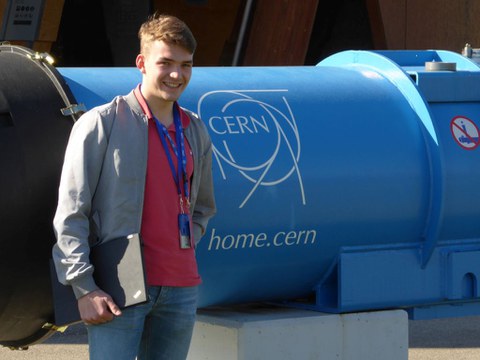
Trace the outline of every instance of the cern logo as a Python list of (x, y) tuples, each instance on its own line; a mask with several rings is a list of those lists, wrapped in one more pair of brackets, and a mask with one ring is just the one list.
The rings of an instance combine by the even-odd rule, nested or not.
[(223, 181), (239, 175), (244, 180), (240, 185), (239, 191), (245, 188), (243, 182), (248, 184), (239, 208), (243, 208), (261, 187), (273, 187), (285, 181), (293, 176), (298, 180), (302, 205), (306, 204), (302, 178), (298, 164), (300, 160), (301, 148), (300, 138), (295, 118), (286, 97), (288, 90), (218, 90), (204, 94), (198, 104), (198, 115), (208, 124), (213, 142), (213, 155), (219, 168)]

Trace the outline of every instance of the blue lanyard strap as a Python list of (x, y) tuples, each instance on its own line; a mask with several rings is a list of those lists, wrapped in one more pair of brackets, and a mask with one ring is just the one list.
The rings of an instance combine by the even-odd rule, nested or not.
[[(134, 94), (138, 101), (142, 109), (147, 116), (149, 120), (154, 120), (156, 125), (157, 130), (168, 160), (174, 180), (176, 184), (180, 202), (181, 211), (184, 212), (182, 194), (180, 182), (181, 180), (183, 183), (185, 197), (189, 206), (189, 194), (187, 168), (187, 160), (185, 148), (185, 139), (180, 117), (180, 112), (178, 104), (176, 102), (173, 108), (174, 122), (176, 130), (176, 139), (177, 145), (176, 147), (168, 132), (168, 129), (156, 118), (153, 115), (141, 92), (141, 86), (140, 84), (134, 89)], [(167, 138), (177, 158), (178, 164), (178, 175), (173, 162), (166, 140)], [(181, 151), (177, 151), (179, 147)]]
[[(183, 183), (185, 197), (188, 202), (189, 196), (187, 166), (187, 160), (185, 148), (185, 142), (182, 124), (181, 123), (179, 110), (175, 103), (173, 111), (174, 119), (174, 123), (176, 131), (176, 146), (169, 134), (168, 130), (157, 118), (153, 116), (156, 125), (157, 131), (161, 141), (167, 157), (173, 177), (177, 187), (177, 191), (180, 199), (182, 199), (182, 194), (181, 183)], [(177, 171), (175, 168), (167, 142), (167, 138), (177, 158)], [(183, 207), (183, 202), (180, 203)]]

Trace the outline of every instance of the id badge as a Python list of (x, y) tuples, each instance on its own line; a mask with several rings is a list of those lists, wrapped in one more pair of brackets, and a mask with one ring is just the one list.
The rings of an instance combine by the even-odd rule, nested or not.
[(179, 214), (178, 219), (179, 226), (180, 248), (183, 249), (187, 249), (191, 248), (190, 224), (189, 215), (187, 214)]

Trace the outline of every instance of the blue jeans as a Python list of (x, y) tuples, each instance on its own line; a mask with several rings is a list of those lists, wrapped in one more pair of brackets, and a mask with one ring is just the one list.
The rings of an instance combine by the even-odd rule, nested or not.
[(149, 298), (147, 303), (130, 307), (122, 310), (122, 315), (105, 324), (87, 326), (89, 346), (90, 360), (134, 360), (136, 356), (138, 360), (183, 360), (187, 357), (195, 321), (198, 291), (198, 287), (148, 287)]

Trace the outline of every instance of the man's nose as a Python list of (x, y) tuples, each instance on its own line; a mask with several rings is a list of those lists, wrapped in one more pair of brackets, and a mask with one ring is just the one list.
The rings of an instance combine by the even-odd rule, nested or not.
[(174, 67), (170, 73), (170, 76), (173, 78), (178, 79), (180, 77), (181, 69), (178, 65), (177, 67)]

